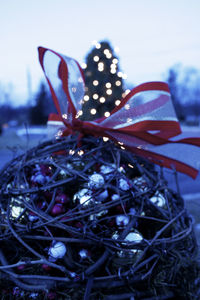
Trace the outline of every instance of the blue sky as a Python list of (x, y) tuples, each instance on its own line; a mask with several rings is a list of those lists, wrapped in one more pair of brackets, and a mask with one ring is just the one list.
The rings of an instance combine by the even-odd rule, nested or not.
[(93, 0), (19, 0), (0, 0), (0, 35), (1, 39), (0, 54), (0, 90), (11, 92), (17, 104), (23, 103), (27, 97), (27, 71), (31, 74), (32, 91), (35, 91), (39, 82), (43, 75), (38, 62), (37, 51), (37, 46), (45, 46), (77, 59), (81, 63), (92, 46), (92, 40), (110, 40), (112, 47), (119, 47), (120, 51), (118, 55), (122, 71), (128, 75), (128, 81), (137, 84), (147, 81), (158, 80), (164, 80), (167, 69), (177, 63), (181, 63), (186, 66), (192, 66), (200, 69), (200, 0), (125, 0), (121, 1), (113, 0), (103, 0), (99, 1)]

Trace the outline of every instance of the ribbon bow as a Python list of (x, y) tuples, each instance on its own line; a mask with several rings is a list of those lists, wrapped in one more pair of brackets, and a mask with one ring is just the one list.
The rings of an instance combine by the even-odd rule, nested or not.
[(120, 105), (111, 112), (109, 117), (105, 117), (91, 121), (81, 121), (79, 117), (82, 111), (83, 99), (85, 90), (83, 72), (78, 62), (72, 58), (65, 56), (47, 48), (39, 47), (39, 60), (50, 88), (51, 92), (58, 114), (59, 115), (52, 114), (49, 121), (55, 123), (61, 121), (65, 128), (61, 135), (68, 135), (77, 131), (83, 134), (106, 137), (117, 143), (122, 147), (159, 165), (179, 171), (195, 178), (198, 173), (198, 164), (200, 160), (200, 138), (189, 138), (175, 139), (176, 136), (181, 136), (181, 129), (175, 113), (170, 94), (169, 89), (167, 84), (163, 82), (148, 82), (140, 85), (131, 90), (129, 94), (122, 100)]

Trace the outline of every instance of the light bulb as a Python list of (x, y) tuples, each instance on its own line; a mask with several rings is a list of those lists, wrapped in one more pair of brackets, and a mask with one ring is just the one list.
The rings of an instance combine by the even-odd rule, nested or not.
[(99, 98), (98, 94), (93, 94), (93, 99), (95, 99), (95, 100)]
[(105, 97), (100, 97), (99, 101), (101, 102), (99, 103), (104, 103), (106, 101)]
[(111, 69), (116, 69), (117, 65), (116, 67), (116, 63), (115, 65), (114, 63), (110, 65)]
[(116, 100), (115, 103), (116, 106), (119, 106), (121, 102), (120, 100)]
[(119, 80), (118, 80), (115, 82), (116, 86), (120, 86), (121, 85), (121, 81)]
[(122, 77), (123, 75), (123, 73), (121, 72), (119, 72), (117, 73), (118, 77)]
[(94, 56), (93, 59), (96, 63), (97, 62), (99, 61), (99, 56)]
[(62, 117), (62, 118), (67, 119), (67, 114), (63, 114)]
[(111, 88), (111, 83), (108, 82), (104, 85), (108, 88)]
[(104, 115), (105, 117), (109, 117), (110, 115), (110, 111), (109, 113), (108, 111), (104, 113)]
[(98, 67), (103, 68), (104, 67), (104, 63), (103, 62), (99, 62), (98, 65)]
[(94, 115), (96, 114), (96, 109), (94, 108), (93, 107), (90, 111), (91, 114)]
[(106, 93), (109, 95), (113, 94), (112, 93), (112, 91), (113, 90), (110, 89), (106, 90)]
[(107, 53), (106, 56), (107, 59), (109, 59), (113, 56), (112, 55), (111, 53)]
[(127, 110), (131, 109), (130, 108), (130, 105), (128, 104), (127, 104), (123, 107)]
[(106, 49), (103, 51), (105, 55), (109, 53), (109, 51), (110, 50)]
[(100, 49), (101, 48), (101, 44), (100, 43), (96, 43), (96, 49)]
[(76, 115), (76, 118), (79, 118), (82, 114), (83, 116), (83, 111), (81, 110), (79, 110)]
[(89, 96), (87, 95), (84, 96), (84, 101), (88, 101), (89, 100)]
[(94, 86), (97, 86), (99, 84), (98, 80), (94, 80), (93, 83)]
[(99, 62), (98, 65), (98, 69), (100, 72), (104, 70), (104, 63), (103, 62)]
[(115, 58), (112, 60), (113, 64), (117, 64), (118, 63), (118, 59), (116, 58)]
[(127, 89), (126, 91), (125, 89), (125, 93), (126, 95), (129, 94), (130, 90), (131, 89)]
[(110, 73), (115, 74), (116, 73), (116, 69), (112, 69), (111, 68)]

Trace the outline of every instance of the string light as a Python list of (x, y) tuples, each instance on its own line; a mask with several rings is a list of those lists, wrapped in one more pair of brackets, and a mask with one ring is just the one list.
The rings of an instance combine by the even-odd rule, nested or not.
[(106, 54), (106, 58), (109, 59), (113, 56), (112, 55), (110, 52)]
[(110, 73), (115, 74), (116, 73), (116, 69), (112, 69), (111, 68)]
[(98, 65), (98, 69), (100, 72), (104, 70), (104, 63), (103, 62), (99, 62)]
[(76, 152), (74, 150), (70, 149), (69, 151), (69, 155), (72, 155)]
[(116, 67), (116, 63), (115, 65), (114, 63), (110, 65), (111, 69), (116, 69), (117, 65)]
[(107, 137), (103, 137), (103, 141), (106, 142), (110, 139)]
[(87, 95), (84, 96), (84, 101), (88, 101), (89, 100), (89, 96)]
[(104, 85), (108, 88), (111, 88), (111, 84), (112, 83), (108, 82)]
[(82, 63), (81, 65), (82, 69), (86, 69), (87, 68), (87, 64), (86, 63)]
[(106, 101), (105, 97), (100, 97), (99, 101), (102, 103), (104, 103)]
[(67, 119), (67, 114), (63, 114), (62, 117), (63, 119)]
[(79, 150), (78, 153), (79, 156), (81, 156), (85, 153), (84, 152), (83, 150)]
[(76, 87), (72, 87), (72, 91), (74, 94), (77, 90)]
[(113, 94), (112, 93), (112, 91), (113, 90), (110, 89), (106, 90), (106, 93), (109, 95)]
[(76, 118), (79, 118), (82, 114), (83, 116), (83, 111), (81, 110), (79, 110), (76, 115)]
[(97, 62), (99, 61), (99, 56), (94, 56), (93, 59), (96, 63)]
[(123, 98), (130, 93), (130, 90), (129, 89), (125, 90), (125, 91), (122, 95)]
[(93, 83), (94, 86), (96, 86), (100, 83), (99, 82), (98, 80), (94, 80)]
[(109, 51), (110, 50), (106, 49), (103, 51), (105, 55), (109, 53)]
[(112, 61), (113, 64), (117, 64), (118, 63), (118, 59), (116, 58), (115, 57)]
[(130, 164), (127, 165), (131, 168), (134, 168), (134, 166)]
[(117, 73), (118, 77), (122, 77), (123, 75), (123, 73), (121, 72), (119, 72)]
[(130, 93), (130, 89), (126, 89), (128, 90), (125, 90), (125, 93), (126, 95)]
[(127, 74), (123, 74), (122, 77), (123, 79), (127, 79)]
[(97, 111), (96, 110), (95, 108), (92, 108), (90, 111), (91, 114), (94, 115), (95, 115)]
[(101, 44), (99, 43), (95, 40), (93, 40), (92, 43), (97, 49), (101, 48)]
[(116, 100), (115, 103), (116, 106), (119, 106), (121, 102), (120, 100)]
[(93, 99), (97, 100), (99, 98), (98, 94), (93, 94)]
[(116, 86), (120, 86), (121, 85), (121, 81), (119, 80), (118, 80), (115, 82)]
[(110, 115), (110, 111), (109, 113), (108, 111), (104, 113), (104, 115), (105, 117), (109, 117)]
[(127, 110), (131, 109), (130, 108), (130, 105), (128, 104), (127, 104), (123, 107)]

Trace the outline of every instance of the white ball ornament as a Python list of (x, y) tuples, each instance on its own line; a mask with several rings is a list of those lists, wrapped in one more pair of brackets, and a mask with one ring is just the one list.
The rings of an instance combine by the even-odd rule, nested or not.
[(119, 183), (119, 188), (124, 191), (128, 191), (130, 188), (129, 184), (128, 184), (127, 180), (126, 180), (122, 178), (120, 178)]
[(89, 176), (88, 187), (91, 189), (98, 189), (102, 187), (103, 187), (103, 186), (105, 183), (104, 179), (102, 175), (97, 173), (95, 173)]
[(113, 194), (111, 197), (112, 200), (115, 201), (119, 200), (120, 198), (121, 197), (117, 194)]
[(63, 258), (66, 253), (67, 250), (65, 244), (62, 242), (56, 242), (51, 248), (50, 246), (48, 253), (51, 258), (58, 259)]
[(160, 207), (164, 207), (166, 203), (166, 199), (164, 197), (161, 193), (157, 192), (154, 196), (149, 199), (150, 201), (151, 202), (157, 206)]
[(84, 207), (87, 207), (89, 205), (94, 204), (94, 202), (95, 202), (93, 197), (92, 196), (92, 192), (89, 190), (85, 188), (81, 190), (74, 195), (73, 199), (74, 203), (77, 199), (78, 200), (80, 204)]
[(129, 221), (129, 217), (124, 215), (120, 215), (116, 216), (116, 222), (117, 226), (122, 227), (124, 227), (128, 225)]
[(128, 242), (131, 242), (140, 243), (143, 239), (142, 235), (138, 232), (134, 231), (136, 232), (132, 232), (128, 233), (128, 234), (125, 238), (124, 240)]

